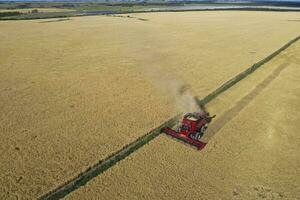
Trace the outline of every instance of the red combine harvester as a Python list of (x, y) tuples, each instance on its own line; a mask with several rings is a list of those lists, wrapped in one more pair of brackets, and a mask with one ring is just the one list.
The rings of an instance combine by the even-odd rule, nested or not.
[(161, 131), (171, 136), (181, 140), (194, 146), (199, 150), (203, 149), (205, 147), (206, 143), (200, 141), (200, 139), (203, 135), (208, 126), (208, 125), (216, 115), (210, 117), (208, 112), (203, 111), (203, 112), (188, 113), (184, 115), (181, 124), (176, 132), (175, 130), (174, 130), (168, 127), (162, 129)]

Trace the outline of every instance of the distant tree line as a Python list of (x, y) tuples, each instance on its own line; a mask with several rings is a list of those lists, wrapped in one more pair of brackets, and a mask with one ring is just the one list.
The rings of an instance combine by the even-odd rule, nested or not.
[(17, 16), (23, 14), (20, 12), (15, 11), (13, 12), (0, 12), (0, 17), (6, 17), (13, 16)]
[(35, 14), (39, 13), (38, 9), (34, 9), (28, 12), (29, 13), (24, 13), (16, 11), (0, 12), (0, 17), (5, 17), (16, 16), (29, 14), (32, 13), (30, 14)]

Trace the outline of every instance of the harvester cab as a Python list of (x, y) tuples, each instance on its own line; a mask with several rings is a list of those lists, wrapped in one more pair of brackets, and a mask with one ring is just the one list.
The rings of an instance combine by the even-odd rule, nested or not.
[(205, 146), (207, 144), (201, 141), (200, 140), (205, 132), (209, 124), (215, 116), (210, 116), (208, 112), (202, 111), (200, 112), (188, 113), (184, 115), (184, 116), (181, 123), (176, 131), (168, 127), (162, 129), (162, 132), (166, 133), (166, 134), (181, 140), (194, 146), (199, 150), (203, 149)]

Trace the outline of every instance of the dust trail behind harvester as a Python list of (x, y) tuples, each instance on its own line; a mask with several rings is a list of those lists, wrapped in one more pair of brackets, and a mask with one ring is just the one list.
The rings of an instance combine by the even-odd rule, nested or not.
[(158, 88), (161, 93), (173, 99), (175, 103), (175, 106), (176, 112), (186, 113), (189, 112), (193, 112), (197, 111), (198, 112), (202, 111), (201, 107), (198, 103), (196, 99), (191, 93), (188, 85), (182, 81), (177, 78), (173, 74), (169, 73), (163, 72), (159, 69), (155, 68), (151, 68), (150, 70), (149, 67), (146, 71), (148, 76), (155, 87)]

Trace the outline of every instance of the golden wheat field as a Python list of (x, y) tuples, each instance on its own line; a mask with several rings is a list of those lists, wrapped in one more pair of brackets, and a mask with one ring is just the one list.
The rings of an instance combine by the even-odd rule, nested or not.
[[(131, 14), (131, 18), (119, 16), (76, 17), (66, 21), (32, 20), (20, 21), (0, 21), (0, 187), (0, 199), (35, 199), (62, 184), (86, 169), (159, 125), (180, 111), (186, 111), (188, 106), (178, 102), (176, 89), (183, 85), (188, 88), (191, 94), (203, 97), (227, 80), (277, 49), (300, 34), (299, 14), (291, 12), (212, 11), (208, 12), (190, 12)], [(196, 198), (202, 195), (216, 199), (222, 196), (238, 198), (263, 191), (263, 195), (271, 195), (296, 198), (297, 168), (284, 177), (282, 186), (280, 178), (287, 172), (280, 167), (300, 167), (295, 142), (299, 141), (296, 131), (299, 116), (296, 111), (299, 106), (297, 97), (299, 56), (299, 45), (294, 45), (252, 78), (254, 84), (250, 81), (234, 88), (207, 106), (209, 110), (216, 113), (224, 126), (212, 125), (211, 130), (218, 133), (210, 140), (210, 144), (201, 154), (165, 136), (161, 136), (84, 187), (72, 193), (68, 197), (80, 199), (119, 199), (163, 198), (167, 199)], [(225, 125), (222, 119), (239, 100), (250, 92), (286, 59), (289, 64), (272, 83), (261, 92), (230, 121)], [(266, 131), (275, 137), (274, 144), (266, 144), (268, 135), (263, 135)], [(248, 189), (253, 186), (255, 191)]]
[(297, 131), (300, 127), (299, 123), (300, 117), (298, 113), (300, 107), (299, 94), (300, 74), (299, 70), (300, 62), (300, 42), (288, 50), (228, 91), (209, 104), (208, 109), (221, 115), (212, 124), (207, 136), (211, 138), (209, 144), (201, 153), (163, 134), (110, 170), (93, 180), (85, 186), (70, 194), (65, 199), (193, 199), (300, 199), (300, 167), (299, 151), (300, 137)]

